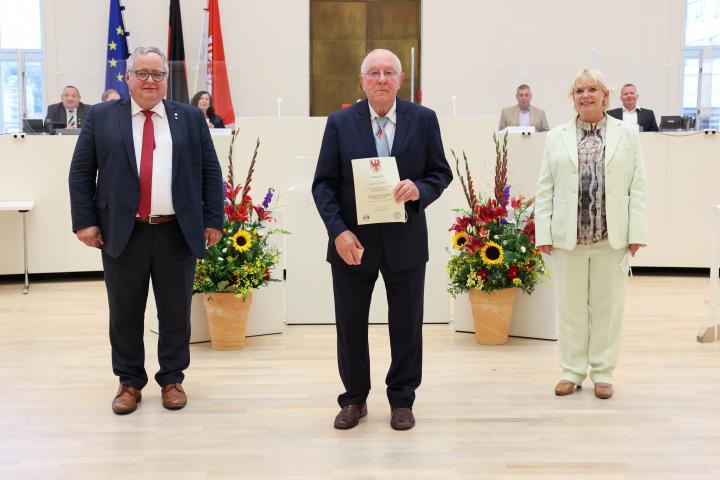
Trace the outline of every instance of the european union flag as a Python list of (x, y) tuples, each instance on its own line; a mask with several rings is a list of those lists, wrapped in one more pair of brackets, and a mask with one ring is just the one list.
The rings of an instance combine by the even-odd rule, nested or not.
[(125, 29), (122, 13), (125, 7), (120, 5), (120, 0), (110, 0), (109, 24), (108, 29), (107, 46), (106, 76), (105, 87), (106, 90), (111, 88), (117, 90), (122, 98), (127, 98), (129, 94), (127, 85), (125, 81), (126, 60), (129, 55), (127, 40), (128, 33)]

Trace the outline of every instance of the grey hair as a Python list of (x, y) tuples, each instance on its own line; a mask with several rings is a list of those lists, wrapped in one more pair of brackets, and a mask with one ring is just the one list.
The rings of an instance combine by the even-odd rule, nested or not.
[(169, 72), (169, 68), (167, 59), (164, 53), (159, 48), (155, 47), (138, 47), (129, 56), (126, 61), (126, 70), (133, 70), (134, 66), (134, 62), (137, 57), (148, 54), (153, 53), (157, 54), (161, 59), (163, 63), (165, 72)]
[(385, 49), (375, 49), (369, 52), (361, 64), (360, 73), (363, 74), (367, 73), (367, 65), (369, 57), (375, 53), (383, 52), (390, 54), (393, 58), (397, 66), (397, 72), (402, 74), (402, 66), (399, 58), (396, 54), (389, 50)]
[(101, 101), (104, 102), (106, 101), (110, 94), (116, 94), (119, 96), (120, 96), (119, 92), (115, 89), (111, 88), (104, 91), (101, 97)]

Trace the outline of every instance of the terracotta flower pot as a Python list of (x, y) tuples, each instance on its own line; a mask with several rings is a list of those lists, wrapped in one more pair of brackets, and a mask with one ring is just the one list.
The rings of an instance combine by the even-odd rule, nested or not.
[(244, 300), (232, 293), (222, 292), (216, 293), (203, 294), (203, 303), (207, 317), (212, 348), (220, 350), (233, 350), (240, 349), (244, 345), (250, 306), (252, 302), (252, 291)]
[(517, 288), (507, 288), (490, 293), (477, 289), (470, 289), (469, 296), (475, 328), (475, 339), (478, 344), (489, 345), (500, 345), (507, 344), (514, 303), (517, 295)]

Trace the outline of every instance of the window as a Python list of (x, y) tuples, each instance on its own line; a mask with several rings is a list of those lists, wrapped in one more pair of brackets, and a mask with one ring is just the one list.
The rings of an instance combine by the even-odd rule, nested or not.
[(686, 14), (682, 105), (683, 115), (697, 116), (699, 120), (699, 127), (719, 129), (720, 125), (720, 0), (686, 0)]
[[(44, 78), (43, 71), (43, 48), (41, 6), (41, 0), (0, 0), (0, 134), (18, 130), (21, 118), (24, 114), (29, 118), (43, 118), (45, 105), (43, 95)], [(21, 106), (23, 92), (25, 103)]]

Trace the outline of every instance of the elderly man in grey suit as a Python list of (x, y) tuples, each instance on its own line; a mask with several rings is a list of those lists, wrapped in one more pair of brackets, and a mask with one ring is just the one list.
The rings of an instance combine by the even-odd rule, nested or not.
[(501, 112), (498, 130), (501, 130), (509, 126), (534, 126), (537, 132), (548, 131), (549, 127), (545, 111), (537, 107), (530, 105), (532, 95), (529, 85), (523, 84), (517, 87), (516, 96), (518, 103), (516, 105), (505, 108)]

